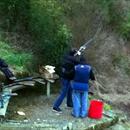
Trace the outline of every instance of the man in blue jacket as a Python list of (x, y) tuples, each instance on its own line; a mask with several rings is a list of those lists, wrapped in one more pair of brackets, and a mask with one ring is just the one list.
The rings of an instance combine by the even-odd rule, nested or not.
[(72, 82), (72, 87), (73, 91), (72, 94), (73, 108), (72, 115), (75, 117), (79, 117), (83, 118), (87, 116), (88, 99), (88, 93), (89, 85), (88, 83), (90, 79), (94, 81), (95, 79), (94, 72), (93, 74), (92, 68), (91, 66), (83, 63), (81, 63), (75, 66), (75, 74), (74, 78)]

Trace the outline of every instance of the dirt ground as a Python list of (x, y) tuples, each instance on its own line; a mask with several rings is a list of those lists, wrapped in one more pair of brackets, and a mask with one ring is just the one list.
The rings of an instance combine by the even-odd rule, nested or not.
[[(53, 126), (57, 127), (59, 129), (62, 127), (66, 126), (67, 124), (69, 125), (73, 125), (73, 126), (75, 130), (84, 129), (91, 126), (92, 125), (109, 121), (114, 120), (111, 118), (105, 117), (103, 116), (102, 120), (95, 120), (88, 118), (87, 117), (83, 119), (81, 118), (74, 118), (71, 114), (72, 109), (66, 107), (66, 100), (62, 103), (61, 108), (63, 112), (62, 114), (58, 114), (58, 113), (52, 111), (52, 106), (58, 94), (51, 93), (53, 94), (48, 98), (46, 95), (46, 94), (45, 90), (44, 92), (42, 87), (33, 87), (29, 88), (17, 91), (18, 95), (19, 96), (13, 97), (11, 98), (7, 111), (5, 119), (6, 122), (17, 122), (21, 121), (27, 123), (36, 124), (41, 123)], [(21, 111), (25, 113), (25, 115), (23, 116), (16, 113), (19, 111)]]
[[(35, 121), (46, 120), (51, 120), (56, 117), (59, 119), (73, 119), (73, 117), (71, 115), (71, 109), (66, 107), (65, 104), (65, 100), (64, 102), (61, 106), (63, 113), (61, 114), (60, 115), (52, 111), (52, 106), (57, 96), (57, 94), (53, 94), (48, 98), (45, 91), (43, 91), (43, 88), (39, 87), (40, 88), (35, 87), (33, 88), (25, 88), (27, 89), (17, 91), (18, 95), (19, 96), (13, 97), (11, 99), (7, 110), (6, 117), (4, 118), (11, 120), (24, 120)], [(25, 116), (21, 116), (17, 114), (17, 111), (21, 111), (25, 113)]]
[[(20, 90), (16, 91), (17, 94), (18, 92), (18, 96), (12, 97), (10, 100), (5, 118), (7, 120), (26, 120), (36, 122), (34, 121), (47, 120), (45, 119), (50, 120), (57, 118), (60, 120), (60, 119), (71, 120), (74, 118), (71, 115), (71, 109), (66, 107), (66, 98), (64, 101), (61, 106), (61, 108), (63, 111), (63, 113), (59, 115), (52, 111), (52, 106), (54, 102), (58, 95), (58, 92), (57, 94), (53, 94), (55, 93), (52, 89), (51, 94), (52, 95), (48, 98), (46, 95), (46, 88), (45, 86), (43, 87), (33, 87), (27, 88)], [(130, 112), (128, 107), (129, 103), (129, 93), (128, 95), (110, 94), (102, 94), (102, 98), (110, 104), (114, 106), (114, 107), (123, 111), (126, 112), (127, 115), (130, 116)], [(21, 116), (16, 112), (21, 111), (25, 113), (25, 116)], [(58, 90), (56, 91), (59, 91), (59, 88), (57, 88)], [(126, 101), (128, 102), (124, 102), (124, 100)]]

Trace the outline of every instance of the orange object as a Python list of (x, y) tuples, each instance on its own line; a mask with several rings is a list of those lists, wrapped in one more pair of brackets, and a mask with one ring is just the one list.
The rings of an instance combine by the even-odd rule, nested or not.
[(99, 100), (91, 100), (90, 102), (90, 106), (88, 112), (88, 117), (95, 119), (101, 119), (103, 114), (103, 102)]

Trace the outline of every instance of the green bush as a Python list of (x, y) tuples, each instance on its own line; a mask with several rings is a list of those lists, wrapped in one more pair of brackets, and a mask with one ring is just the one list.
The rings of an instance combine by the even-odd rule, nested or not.
[(127, 15), (123, 21), (122, 22), (120, 26), (120, 29), (119, 30), (121, 34), (124, 38), (130, 39), (130, 12), (128, 13), (127, 14)]
[(101, 20), (99, 16), (99, 8), (97, 3), (95, 2), (98, 0), (62, 0), (62, 1), (60, 0), (61, 4), (64, 9), (64, 14), (66, 17), (66, 22), (70, 27), (73, 34), (72, 44), (76, 47), (79, 47), (89, 39), (92, 38), (100, 24)]
[(21, 53), (11, 48), (8, 43), (1, 41), (0, 42), (0, 58), (4, 59), (10, 66), (11, 64), (11, 67), (13, 67), (18, 71), (20, 70), (21, 71), (25, 70), (26, 67), (25, 66), (31, 61), (32, 55), (30, 54), (25, 53), (21, 52)]
[(29, 29), (31, 32), (31, 34), (35, 42), (34, 50), (35, 60), (38, 63), (34, 62), (37, 64), (43, 64), (43, 65), (47, 64), (56, 65), (56, 66), (60, 64), (59, 63), (60, 59), (63, 54), (63, 52), (67, 49), (71, 35), (70, 31), (68, 30), (66, 25), (64, 23), (63, 10), (59, 4), (56, 0), (31, 0), (30, 5), (30, 12)]
[(127, 8), (127, 3), (128, 3), (127, 1), (117, 0), (119, 1), (109, 0), (97, 0), (98, 4), (100, 5), (101, 11), (103, 15), (104, 19), (105, 22), (113, 27), (113, 29), (117, 31), (123, 38), (129, 39), (130, 37), (130, 10), (128, 6)]
[(25, 30), (25, 28), (32, 37), (34, 41), (34, 49), (33, 47), (34, 53), (34, 59), (33, 63), (40, 64), (49, 64), (58, 65), (60, 59), (63, 54), (63, 53), (68, 47), (68, 45), (70, 41), (71, 34), (66, 25), (64, 24), (63, 9), (58, 1), (59, 0), (1, 0), (0, 3), (0, 13), (2, 21), (3, 21), (1, 25), (6, 31), (16, 31), (21, 32), (21, 29)]
[(104, 103), (104, 109), (105, 111), (109, 111), (112, 110), (112, 106), (108, 105), (110, 104)]
[(8, 31), (18, 31), (18, 28), (25, 29), (26, 29), (28, 25), (29, 9), (29, 0), (0, 0), (0, 8), (1, 24), (2, 22), (1, 27), (2, 27)]
[(97, 0), (97, 2), (99, 5), (99, 7), (103, 16), (104, 20), (106, 23), (110, 23), (112, 19), (111, 16), (111, 12), (110, 14), (113, 2), (113, 0)]

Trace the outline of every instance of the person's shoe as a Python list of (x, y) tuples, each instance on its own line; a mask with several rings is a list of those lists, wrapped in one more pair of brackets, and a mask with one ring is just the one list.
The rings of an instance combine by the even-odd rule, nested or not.
[(14, 76), (10, 77), (9, 78), (9, 79), (14, 81), (15, 79), (16, 81), (16, 77)]
[(62, 113), (62, 110), (59, 108), (57, 108), (53, 107), (53, 111), (58, 113)]
[(73, 107), (73, 105), (71, 105), (65, 104), (65, 108), (70, 109), (74, 108)]
[(67, 105), (68, 108), (72, 108), (74, 106), (72, 105)]
[(80, 115), (81, 118), (86, 118), (88, 116), (84, 115), (86, 116)]
[(75, 115), (72, 111), (71, 115), (76, 118), (79, 118), (81, 116), (77, 115)]

